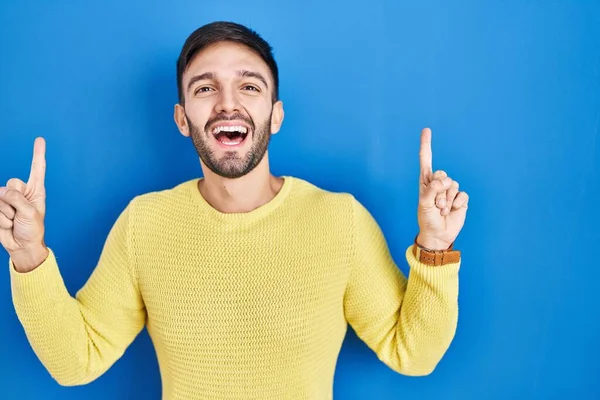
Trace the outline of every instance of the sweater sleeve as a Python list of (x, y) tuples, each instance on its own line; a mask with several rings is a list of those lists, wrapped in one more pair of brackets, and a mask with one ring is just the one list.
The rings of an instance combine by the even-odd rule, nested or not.
[(460, 262), (439, 267), (430, 266), (420, 263), (413, 255), (410, 246), (406, 251), (405, 256), (410, 268), (408, 280), (398, 268), (391, 256), (385, 239), (377, 223), (365, 207), (353, 198), (355, 251), (354, 260), (344, 299), (344, 308), (347, 321), (367, 346), (377, 354), (378, 358), (393, 370), (401, 374), (417, 376), (431, 374), (447, 350), (455, 334), (458, 316), (458, 275)]
[(51, 248), (48, 257), (39, 267), (29, 273), (19, 273), (14, 268), (13, 259), (9, 262), (13, 303), (19, 320), (35, 353), (54, 379), (61, 385), (70, 386), (86, 384), (96, 379), (121, 357), (125, 350), (140, 332), (146, 322), (146, 312), (138, 287), (130, 253), (130, 204), (121, 214), (109, 232), (97, 265), (85, 285), (72, 297), (67, 290), (60, 273), (55, 256)]

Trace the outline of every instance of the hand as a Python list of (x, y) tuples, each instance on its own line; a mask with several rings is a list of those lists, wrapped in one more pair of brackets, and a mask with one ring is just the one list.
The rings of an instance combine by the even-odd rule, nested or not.
[(46, 144), (44, 138), (36, 138), (34, 145), (34, 152), (29, 179), (27, 183), (15, 178), (9, 180), (6, 187), (0, 187), (0, 243), (8, 252), (12, 259), (16, 269), (20, 272), (28, 272), (34, 269), (44, 261), (48, 254), (48, 250), (44, 243), (44, 230), (45, 204), (46, 196), (44, 183), (46, 166), (45, 155)]
[(420, 232), (417, 238), (417, 243), (422, 246), (431, 250), (447, 250), (455, 240), (463, 226), (465, 221), (469, 198), (466, 192), (459, 192), (459, 184), (447, 176), (446, 172), (440, 170), (433, 173), (432, 166), (431, 131), (428, 127), (421, 132), (419, 197), (418, 214), (418, 220)]

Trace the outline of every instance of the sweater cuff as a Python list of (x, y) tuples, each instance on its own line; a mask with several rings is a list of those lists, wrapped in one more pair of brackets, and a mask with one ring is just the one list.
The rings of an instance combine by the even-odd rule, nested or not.
[(47, 307), (53, 303), (59, 302), (69, 295), (59, 271), (56, 259), (52, 249), (48, 248), (49, 254), (45, 261), (31, 272), (21, 273), (15, 269), (13, 261), (10, 257), (9, 262), (12, 295), (14, 304), (17, 311), (24, 307), (28, 308)]

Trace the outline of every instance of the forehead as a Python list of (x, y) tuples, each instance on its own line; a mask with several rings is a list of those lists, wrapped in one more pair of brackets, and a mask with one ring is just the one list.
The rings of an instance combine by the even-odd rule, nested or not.
[(207, 72), (212, 72), (218, 77), (231, 75), (235, 75), (237, 71), (242, 70), (254, 71), (263, 73), (266, 79), (270, 82), (272, 81), (269, 68), (259, 55), (249, 48), (239, 43), (227, 42), (220, 42), (208, 46), (194, 56), (183, 75), (188, 79), (193, 76)]

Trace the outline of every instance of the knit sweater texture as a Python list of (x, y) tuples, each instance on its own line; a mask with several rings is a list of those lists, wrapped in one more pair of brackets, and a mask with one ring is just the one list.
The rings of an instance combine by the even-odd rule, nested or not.
[(365, 207), (350, 194), (327, 191), (299, 178), (286, 176), (282, 188), (271, 201), (248, 213), (223, 213), (216, 210), (201, 195), (195, 178), (171, 188), (136, 196), (126, 206), (110, 230), (97, 264), (84, 286), (73, 296), (66, 290), (53, 249), (42, 265), (29, 273), (18, 273), (9, 259), (13, 304), (33, 349), (53, 378), (64, 386), (81, 385), (97, 379), (120, 358), (142, 329), (146, 326), (156, 351), (162, 383), (163, 400), (187, 399), (332, 399), (335, 365), (349, 325), (385, 365), (404, 375), (425, 375), (432, 372), (454, 338), (458, 315), (458, 275), (460, 262), (439, 267), (429, 266), (417, 261), (408, 245), (404, 257), (410, 268), (408, 280), (395, 263), (379, 226)]

